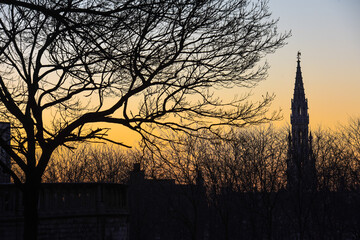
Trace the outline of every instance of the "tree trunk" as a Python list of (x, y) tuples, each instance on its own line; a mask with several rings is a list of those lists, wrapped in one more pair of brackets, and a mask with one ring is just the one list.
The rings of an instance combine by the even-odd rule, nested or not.
[(38, 235), (38, 221), (39, 223), (38, 214), (38, 203), (40, 186), (40, 182), (30, 178), (30, 179), (25, 182), (23, 192), (24, 217), (24, 232), (23, 239), (26, 240), (36, 240)]

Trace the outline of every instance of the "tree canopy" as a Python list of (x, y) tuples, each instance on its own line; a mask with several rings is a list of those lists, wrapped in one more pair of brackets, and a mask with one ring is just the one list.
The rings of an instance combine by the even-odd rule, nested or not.
[(236, 0), (232, 1), (210, 0), (199, 1), (191, 0), (174, 1), (152, 0), (79, 0), (75, 1), (49, 0), (0, 0), (0, 113), (3, 120), (11, 123), (11, 146), (4, 141), (0, 141), (1, 146), (25, 174), (25, 182), (21, 181), (17, 174), (4, 164), (0, 162), (2, 168), (11, 175), (15, 183), (25, 189), (38, 185), (54, 150), (63, 145), (71, 147), (71, 143), (92, 140), (112, 140), (107, 137), (107, 129), (91, 123), (113, 123), (122, 125), (141, 134), (144, 139), (157, 134), (156, 127), (193, 133), (200, 129), (213, 130), (222, 125), (240, 126), (249, 123), (266, 121), (272, 118), (264, 115), (272, 97), (266, 96), (257, 103), (248, 103), (244, 97), (226, 102), (213, 96), (215, 89), (236, 87), (252, 87), (266, 76), (267, 65), (257, 66), (262, 57), (284, 45), (289, 33), (278, 33), (276, 27), (277, 21), (272, 19), (265, 1)]

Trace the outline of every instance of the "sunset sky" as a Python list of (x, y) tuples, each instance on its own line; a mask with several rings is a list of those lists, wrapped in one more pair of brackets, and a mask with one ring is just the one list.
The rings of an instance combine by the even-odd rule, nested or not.
[(345, 124), (350, 117), (360, 117), (360, 0), (270, 0), (269, 5), (274, 17), (279, 17), (279, 31), (292, 30), (292, 36), (288, 41), (287, 45), (266, 58), (271, 67), (269, 71), (269, 77), (256, 88), (254, 92), (268, 92), (276, 94), (276, 99), (273, 104), (273, 109), (282, 108), (284, 120), (280, 124), (290, 122), (290, 102), (293, 94), (296, 66), (296, 55), (298, 50), (302, 52), (301, 64), (306, 96), (309, 102), (310, 126), (315, 129), (320, 125), (324, 127), (335, 127), (338, 123)]
[[(269, 6), (274, 18), (279, 18), (279, 32), (292, 30), (292, 37), (288, 40), (288, 44), (274, 53), (265, 57), (270, 66), (268, 78), (252, 90), (254, 101), (259, 100), (261, 96), (267, 93), (274, 93), (276, 98), (272, 105), (273, 110), (282, 109), (283, 120), (275, 123), (276, 126), (284, 126), (290, 122), (290, 104), (294, 87), (296, 67), (296, 58), (298, 50), (302, 52), (301, 64), (306, 96), (309, 104), (310, 129), (325, 128), (333, 128), (342, 124), (346, 124), (350, 117), (360, 117), (360, 0), (269, 0)], [(109, 133), (112, 138), (131, 144), (135, 143), (139, 138), (127, 130), (120, 130), (116, 127)], [(247, 93), (248, 89), (240, 89), (240, 93), (230, 89), (233, 95)], [(223, 95), (227, 96), (228, 92)]]

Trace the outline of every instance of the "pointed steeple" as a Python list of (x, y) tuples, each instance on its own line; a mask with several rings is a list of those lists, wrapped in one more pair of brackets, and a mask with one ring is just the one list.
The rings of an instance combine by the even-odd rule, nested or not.
[(294, 94), (294, 99), (301, 99), (301, 100), (305, 99), (304, 85), (303, 82), (301, 69), (300, 62), (300, 58), (301, 54), (299, 51), (298, 54), (297, 67), (295, 83)]
[(305, 94), (303, 81), (300, 63), (300, 58), (301, 54), (302, 53), (298, 52), (297, 61), (297, 66), (295, 82), (294, 94), (293, 96), (291, 108), (292, 109), (291, 122), (292, 125), (297, 125), (299, 124), (304, 125), (308, 125), (309, 121), (308, 112), (308, 108), (307, 99), (305, 98)]
[(289, 133), (289, 157), (287, 163), (288, 185), (288, 189), (309, 189), (316, 185), (315, 161), (312, 152), (312, 136), (309, 137), (309, 126), (308, 103), (305, 94), (300, 62), (301, 53), (298, 51), (297, 60), (297, 66), (294, 93), (291, 103), (291, 136)]

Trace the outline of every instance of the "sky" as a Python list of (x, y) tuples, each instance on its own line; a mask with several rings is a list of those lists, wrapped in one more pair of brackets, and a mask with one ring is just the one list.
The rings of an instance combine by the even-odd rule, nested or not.
[(310, 128), (335, 128), (341, 124), (346, 124), (350, 118), (360, 117), (360, 0), (269, 0), (269, 6), (274, 18), (279, 18), (278, 26), (280, 31), (291, 30), (293, 36), (288, 39), (288, 44), (271, 55), (265, 57), (270, 66), (268, 78), (257, 87), (254, 92), (263, 94), (265, 92), (274, 93), (276, 98), (272, 105), (272, 109), (282, 109), (283, 120), (276, 124), (286, 124), (290, 122), (290, 104), (294, 88), (297, 52), (301, 50), (301, 66), (306, 96), (308, 100), (310, 123)]
[[(310, 129), (325, 128), (335, 128), (348, 122), (349, 118), (360, 117), (360, 0), (269, 0), (268, 4), (273, 18), (279, 18), (278, 31), (292, 31), (292, 36), (287, 40), (288, 44), (274, 53), (266, 56), (264, 60), (269, 64), (268, 78), (252, 90), (254, 101), (259, 100), (261, 95), (274, 93), (276, 97), (272, 105), (272, 110), (282, 110), (283, 120), (273, 123), (277, 126), (284, 126), (290, 123), (290, 104), (294, 88), (297, 56), (297, 52), (301, 50), (301, 66), (306, 96), (308, 100), (310, 124)], [(140, 138), (130, 131), (125, 129), (111, 129), (110, 134), (111, 138), (118, 140), (125, 140), (126, 144), (134, 145)], [(244, 94), (247, 90), (243, 92), (232, 92), (239, 95)]]

